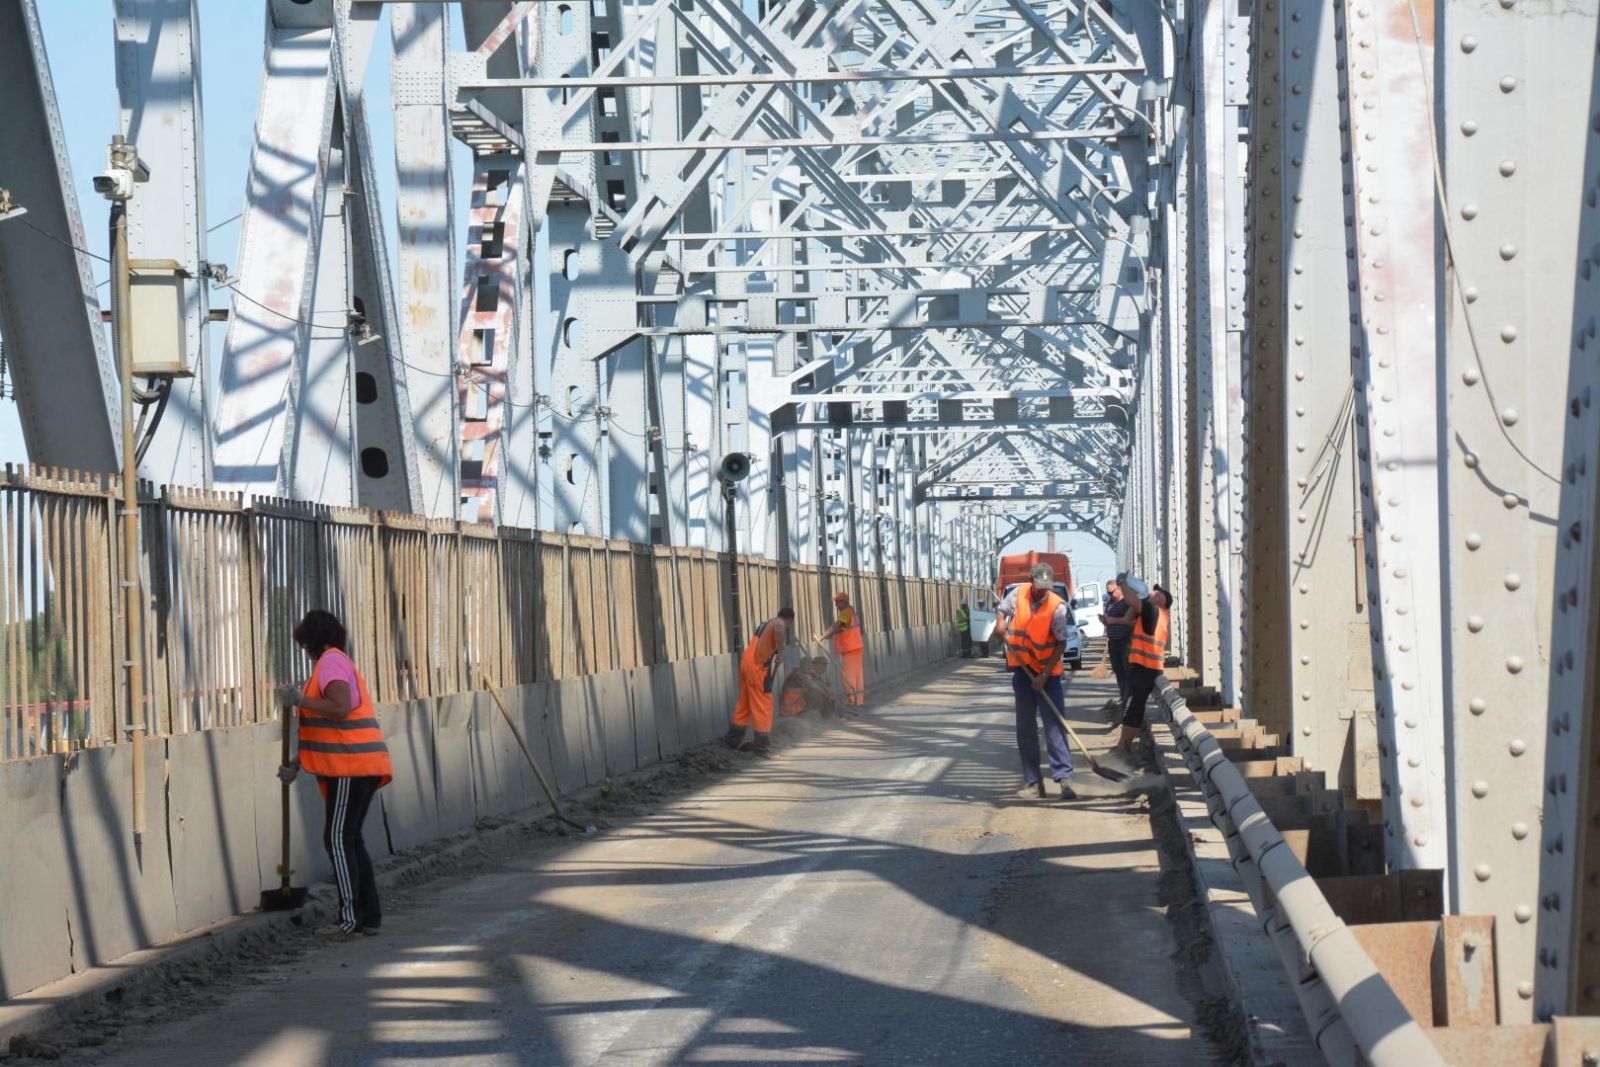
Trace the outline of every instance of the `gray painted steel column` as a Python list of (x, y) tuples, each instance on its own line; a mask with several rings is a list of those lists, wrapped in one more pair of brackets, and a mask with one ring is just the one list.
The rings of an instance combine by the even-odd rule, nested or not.
[(443, 3), (392, 4), (390, 14), (394, 51), (391, 90), (394, 112), (398, 227), (399, 327), (412, 420), (411, 431), (423, 511), (434, 517), (455, 517), (458, 506), (457, 406), (454, 351), (459, 293), (455, 263), (454, 207), (449, 162), (451, 147), (446, 101), (445, 71), (450, 48), (447, 9)]
[(1436, 252), (1431, 141), (1416, 135), (1434, 121), (1425, 72), (1432, 68), (1432, 24), (1422, 24), (1422, 56), (1410, 20), (1381, 15), (1362, 0), (1342, 0), (1346, 30), (1358, 47), (1343, 49), (1343, 84), (1349, 96), (1345, 150), (1351, 154), (1360, 320), (1357, 353), (1356, 425), (1363, 512), (1363, 541), (1387, 856), (1393, 868), (1445, 867), (1449, 861), (1445, 783), (1441, 594), (1435, 291)]
[[(1372, 712), (1370, 642), (1364, 590), (1364, 565), (1357, 553), (1358, 520), (1353, 415), (1351, 260), (1347, 256), (1347, 200), (1344, 186), (1335, 9), (1320, 0), (1280, 0), (1282, 241), (1282, 447), (1277, 474), (1283, 495), (1280, 511), (1286, 553), (1274, 560), (1280, 569), (1279, 597), (1260, 605), (1262, 626), (1287, 629), (1287, 683), (1293, 750), (1349, 794), (1355, 791), (1356, 719)], [(1375, 737), (1361, 730), (1360, 742), (1375, 749)]]
[(211, 480), (210, 382), (207, 352), (208, 290), (202, 261), (206, 261), (198, 18), (193, 0), (116, 0), (115, 52), (123, 134), (150, 168), (150, 178), (127, 204), (129, 258), (176, 260), (189, 274), (181, 281), (183, 314), (182, 335), (192, 376), (173, 380), (161, 421), (140, 465), (140, 475), (163, 484), (209, 487)]
[(1584, 0), (1559, 7), (1481, 2), (1447, 4), (1439, 10), (1437, 113), (1445, 199), (1440, 292), (1439, 419), (1444, 470), (1445, 664), (1452, 864), (1449, 877), (1453, 906), (1462, 913), (1495, 915), (1501, 1021), (1515, 1023), (1546, 1015), (1551, 1004), (1533, 1004), (1539, 856), (1574, 844), (1558, 822), (1541, 827), (1542, 803), (1577, 783), (1544, 775), (1562, 438), (1567, 420), (1565, 384), (1573, 318), (1573, 278), (1584, 176), (1584, 141), (1575, 135), (1592, 121), (1588, 93), (1574, 92), (1573, 71), (1593, 71), (1597, 3)]
[[(1600, 346), (1596, 338), (1600, 299), (1600, 123), (1589, 123), (1581, 213), (1577, 236), (1576, 275), (1566, 394), (1566, 427), (1555, 575), (1546, 778), (1558, 787), (1545, 793), (1543, 829), (1562, 836), (1563, 847), (1542, 849), (1534, 1003), (1541, 1014), (1584, 1015), (1600, 1014), (1600, 949), (1592, 932), (1600, 928), (1600, 721), (1595, 714), (1600, 702), (1600, 563), (1600, 496), (1594, 488), (1600, 469)], [(1589, 98), (1590, 115), (1600, 115), (1600, 63), (1592, 67)]]
[[(0, 0), (0, 146), (6, 146), (5, 186), (28, 215), (0, 222), (0, 329), (19, 400), (18, 409), (31, 462), (108, 473), (120, 470), (120, 394), (117, 369), (103, 326), (89, 257), (85, 252), (84, 224), (76, 199), (68, 155), (34, 0)], [(103, 205), (93, 217), (104, 221)]]

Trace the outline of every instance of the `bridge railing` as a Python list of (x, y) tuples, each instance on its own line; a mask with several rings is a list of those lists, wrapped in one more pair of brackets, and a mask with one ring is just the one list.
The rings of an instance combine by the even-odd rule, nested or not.
[(1188, 767), (1204, 793), (1212, 822), (1224, 836), (1232, 860), (1293, 987), (1319, 1049), (1330, 1064), (1387, 1067), (1442, 1066), (1445, 1060), (1344, 921), (1339, 917), (1293, 849), (1272, 822), (1223, 747), (1193, 713), (1176, 687), (1163, 678), (1157, 689)]
[[(453, 695), (491, 682), (505, 687), (730, 652), (728, 558), (718, 552), (457, 522), (400, 514), (142, 485), (141, 517), (146, 689), (138, 706), (152, 735), (176, 734), (270, 719), (273, 687), (303, 681), (310, 666), (291, 639), (293, 625), (310, 607), (325, 607), (345, 621), (355, 659), (379, 703)], [(103, 476), (6, 466), (0, 483), (0, 761), (113, 743), (125, 728), (115, 481)], [(806, 638), (828, 625), (831, 593), (843, 589), (860, 610), (867, 634), (950, 621), (962, 589), (954, 582), (838, 570), (741, 555), (738, 564), (742, 634), (789, 601), (798, 612), (797, 634)]]

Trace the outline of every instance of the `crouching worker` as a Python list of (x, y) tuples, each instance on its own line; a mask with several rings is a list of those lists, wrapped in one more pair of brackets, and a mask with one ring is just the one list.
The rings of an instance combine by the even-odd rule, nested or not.
[(332, 863), (339, 902), (337, 922), (318, 932), (334, 940), (378, 933), (382, 916), (372, 862), (364, 844), (362, 826), (378, 789), (392, 781), (391, 762), (366, 684), (346, 651), (346, 630), (337, 617), (324, 610), (311, 610), (295, 628), (292, 638), (315, 661), (311, 677), (302, 690), (287, 686), (280, 690), (283, 704), (292, 711), (298, 709), (298, 758), (280, 767), (277, 777), (288, 784), (303, 770), (315, 775), (325, 803), (324, 844)]
[(823, 657), (813, 657), (803, 661), (785, 678), (780, 712), (781, 716), (795, 716), (814, 710), (822, 717), (831, 719), (840, 709), (840, 703), (828, 682), (826, 675), (828, 661)]
[[(765, 758), (771, 756), (770, 737), (773, 720), (772, 693), (777, 664), (788, 639), (789, 629), (795, 617), (794, 609), (785, 606), (776, 616), (757, 627), (741, 656), (739, 670), (739, 694), (729, 730), (723, 740), (729, 747)], [(745, 741), (746, 730), (753, 726), (754, 740)]]

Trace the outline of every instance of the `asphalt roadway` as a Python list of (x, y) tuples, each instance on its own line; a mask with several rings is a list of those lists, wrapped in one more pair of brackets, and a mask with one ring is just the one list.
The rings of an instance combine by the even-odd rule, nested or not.
[[(849, 724), (798, 724), (776, 759), (751, 761), (596, 835), (524, 850), (487, 871), (442, 877), (408, 893), (377, 936), (275, 964), (214, 1007), (121, 1036), (109, 1062), (130, 1065), (573, 1065), (742, 1064), (1183, 1065), (1215, 1062), (1180, 987), (1175, 932), (1159, 899), (1160, 860), (1143, 802), (1108, 794), (1069, 802), (1020, 799), (1009, 682), (993, 660), (930, 673)], [(1082, 673), (1069, 687), (1069, 711), (1097, 749), (1110, 743), (1096, 709), (1111, 689)]]

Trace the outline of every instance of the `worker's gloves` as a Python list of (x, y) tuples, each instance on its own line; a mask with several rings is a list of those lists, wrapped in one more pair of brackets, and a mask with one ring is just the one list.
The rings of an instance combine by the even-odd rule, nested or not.
[(299, 707), (304, 694), (300, 687), (292, 686), (279, 686), (276, 691), (279, 704), (285, 708), (292, 709)]
[(1036, 691), (1044, 691), (1050, 676), (1039, 672), (1039, 674), (1033, 674), (1031, 680), (1031, 686)]
[(286, 785), (294, 782), (300, 772), (301, 768), (298, 762), (293, 762), (280, 765), (276, 773), (279, 780)]

